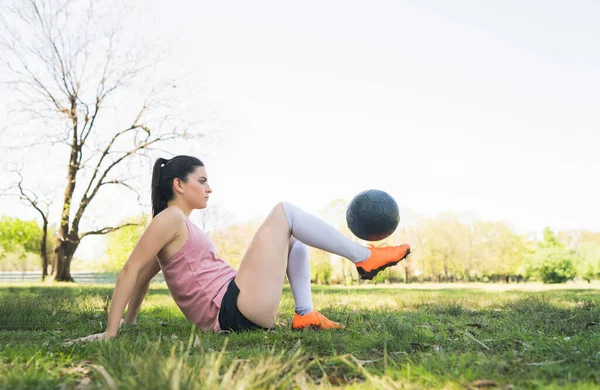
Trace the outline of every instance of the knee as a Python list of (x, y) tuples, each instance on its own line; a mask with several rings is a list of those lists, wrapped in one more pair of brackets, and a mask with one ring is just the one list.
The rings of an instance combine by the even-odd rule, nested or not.
[(291, 229), (293, 227), (294, 223), (294, 218), (293, 207), (290, 203), (281, 201), (283, 202), (281, 202), (277, 203), (272, 212), (273, 213), (281, 212), (282, 213)]
[(283, 202), (280, 202), (273, 208), (268, 216), (261, 226), (259, 231), (267, 230), (271, 230), (277, 232), (287, 230), (288, 238), (287, 236), (288, 242), (290, 237), (293, 225), (294, 219), (293, 213), (289, 213), (285, 210)]
[(271, 210), (270, 214), (284, 213), (282, 214), (287, 217), (286, 208), (290, 209), (289, 208), (288, 203), (283, 201), (275, 204), (275, 205)]
[(276, 210), (281, 209), (287, 216), (287, 213), (290, 208), (291, 204), (287, 202), (283, 201), (280, 202), (279, 202), (274, 206), (273, 210)]
[(308, 256), (309, 252), (309, 249), (307, 245), (297, 240), (292, 244), (292, 248), (294, 252), (299, 254), (303, 256)]

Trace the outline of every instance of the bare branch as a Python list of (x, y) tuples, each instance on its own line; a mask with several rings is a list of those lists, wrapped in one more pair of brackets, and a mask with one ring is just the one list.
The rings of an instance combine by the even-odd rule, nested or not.
[(119, 230), (120, 229), (129, 226), (139, 226), (142, 224), (136, 223), (128, 223), (115, 227), (106, 227), (98, 230), (85, 232), (79, 235), (80, 240), (89, 235), (102, 235)]
[(138, 202), (141, 201), (141, 195), (137, 189), (125, 182), (128, 179), (119, 179), (121, 180), (116, 180), (106, 181), (101, 183), (101, 186), (106, 185), (114, 184), (126, 187), (137, 195), (137, 198)]
[(29, 68), (24, 59), (21, 62), (25, 70), (29, 75), (34, 82), (37, 87), (46, 94), (46, 96), (50, 99), (57, 110), (59, 112), (65, 113), (66, 109), (58, 102), (58, 100), (40, 80)]
[[(30, 205), (41, 215), (43, 221), (47, 224), (48, 220), (49, 206), (53, 203), (50, 201), (41, 201), (36, 193), (24, 187), (23, 183), (24, 179), (21, 171), (21, 167), (16, 167), (10, 171), (18, 176), (18, 180), (8, 188), (3, 190), (0, 194), (0, 196), (18, 196), (22, 200), (26, 201)], [(11, 193), (13, 189), (18, 189), (18, 193)], [(41, 210), (43, 206), (45, 210)]]
[[(100, 107), (104, 101), (108, 96), (122, 85), (143, 71), (150, 68), (150, 65), (139, 66), (135, 65), (121, 73), (111, 85), (107, 87), (107, 81), (112, 78), (112, 74), (110, 68), (113, 56), (112, 50), (115, 32), (109, 36), (109, 46), (106, 53), (106, 60), (104, 64), (102, 76), (99, 83), (96, 94), (94, 112), (90, 119), (86, 113), (84, 126), (81, 131), (81, 144), (85, 143), (94, 126)], [(139, 121), (141, 116), (147, 108), (148, 97), (142, 108), (138, 113), (137, 116), (133, 122), (135, 126)]]
[[(149, 141), (140, 144), (122, 155), (114, 161), (104, 170), (92, 192), (89, 195), (87, 194), (93, 183), (91, 179), (88, 186), (80, 203), (80, 206), (74, 220), (74, 226), (83, 214), (90, 202), (95, 196), (102, 185), (104, 179), (114, 167), (128, 157), (133, 155), (142, 149), (146, 149), (153, 144), (170, 140), (182, 138), (182, 135), (174, 132), (161, 135)], [(99, 171), (99, 163), (94, 172), (94, 178)], [(132, 130), (132, 128), (124, 130), (126, 131)], [(107, 151), (103, 157), (109, 154)]]
[[(57, 40), (52, 35), (50, 31), (51, 26), (47, 26), (47, 21), (41, 13), (34, 0), (29, 0), (29, 1), (40, 24), (45, 37), (53, 52), (55, 59), (58, 63), (62, 80), (62, 85), (65, 87), (64, 92), (70, 98), (76, 95), (76, 91), (69, 89), (69, 84), (67, 81), (67, 73), (65, 61), (62, 54), (57, 46)], [(58, 30), (59, 37), (58, 42), (64, 42), (60, 33), (60, 30)], [(57, 14), (64, 10), (68, 4), (66, 4), (63, 8), (58, 10)]]
[(100, 107), (102, 101), (98, 98), (96, 98), (94, 107), (94, 111), (90, 119), (89, 114), (89, 109), (87, 104), (85, 105), (86, 109), (86, 114), (84, 126), (82, 128), (81, 133), (81, 145), (84, 145), (86, 142), (88, 137), (91, 133), (97, 117)]
[(5, 151), (20, 151), (26, 149), (30, 149), (34, 147), (45, 146), (52, 146), (60, 144), (71, 145), (64, 139), (42, 139), (29, 143), (20, 143), (17, 145), (10, 145), (6, 147)]
[[(140, 126), (135, 123), (130, 127), (120, 131), (115, 134), (110, 141), (102, 153), (98, 162), (95, 167), (93, 175), (88, 184), (88, 186), (84, 192), (83, 199), (90, 198), (88, 195), (89, 190), (91, 189), (102, 164), (104, 160), (110, 153), (112, 147), (116, 140), (121, 136), (131, 131), (135, 131)], [(103, 175), (98, 182), (98, 184), (101, 183), (102, 179), (105, 175)]]

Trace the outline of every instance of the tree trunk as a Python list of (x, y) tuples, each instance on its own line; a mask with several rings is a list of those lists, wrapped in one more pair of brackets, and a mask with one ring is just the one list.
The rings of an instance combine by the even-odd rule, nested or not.
[(47, 232), (48, 224), (46, 219), (45, 218), (43, 225), (42, 231), (41, 246), (42, 268), (42, 280), (44, 281), (45, 279), (48, 275), (48, 266), (47, 243)]
[[(67, 181), (64, 194), (63, 207), (61, 218), (61, 223), (59, 232), (54, 249), (53, 272), (52, 276), (53, 280), (73, 282), (70, 272), (70, 263), (74, 253), (79, 243), (78, 232), (73, 230), (69, 234), (69, 226), (71, 205), (76, 184), (76, 178), (79, 167), (79, 156), (81, 147), (78, 143), (77, 123), (77, 119), (73, 117), (73, 137), (69, 162)], [(75, 102), (72, 102), (75, 108)]]
[(410, 284), (411, 282), (411, 270), (409, 266), (407, 265), (405, 265), (405, 278), (406, 278), (405, 282), (406, 284)]
[(56, 281), (75, 282), (70, 273), (70, 269), (71, 261), (79, 243), (79, 241), (72, 241), (68, 239), (64, 240), (58, 237), (54, 248), (54, 256), (52, 270), (52, 279)]

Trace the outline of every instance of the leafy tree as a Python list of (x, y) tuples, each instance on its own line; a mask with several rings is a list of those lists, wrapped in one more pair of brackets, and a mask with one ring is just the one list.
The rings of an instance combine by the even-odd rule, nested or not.
[[(40, 265), (44, 268), (44, 263), (41, 251), (46, 249), (46, 256), (49, 256), (51, 250), (48, 245), (41, 249), (41, 242), (44, 238), (47, 243), (52, 242), (55, 238), (55, 234), (52, 226), (48, 229), (48, 233), (45, 237), (42, 230), (35, 220), (27, 221), (2, 215), (0, 218), (0, 269), (5, 270), (15, 270), (30, 271), (40, 269)], [(42, 280), (44, 276), (42, 272)]]
[(489, 243), (490, 248), (492, 255), (492, 260), (488, 266), (487, 273), (504, 278), (508, 283), (511, 276), (519, 274), (520, 268), (524, 258), (525, 252), (524, 244), (522, 238), (515, 233), (505, 224), (501, 222), (496, 222), (491, 224), (493, 238)]
[(309, 255), (311, 263), (311, 281), (319, 285), (324, 284), (330, 284), (333, 271), (333, 269), (331, 261), (331, 257), (329, 253), (315, 248), (309, 247)]
[(3, 216), (0, 219), (0, 246), (7, 252), (14, 252), (19, 245), (25, 252), (39, 253), (40, 245), (41, 229), (35, 220), (25, 221), (18, 218), (14, 218)]
[(148, 216), (142, 215), (137, 217), (131, 218), (123, 222), (130, 225), (110, 233), (106, 236), (105, 253), (105, 259), (101, 265), (102, 271), (118, 273), (123, 267), (144, 231)]
[[(18, 176), (18, 180), (7, 189), (1, 191), (0, 196), (17, 196), (24, 202), (35, 209), (39, 214), (42, 220), (39, 254), (42, 260), (42, 280), (44, 280), (48, 274), (49, 259), (52, 253), (48, 250), (49, 245), (47, 244), (53, 242), (47, 238), (51, 234), (55, 239), (55, 235), (51, 230), (49, 233), (49, 206), (53, 202), (42, 199), (34, 192), (24, 186), (24, 179), (21, 171), (22, 167), (16, 166), (13, 172)], [(43, 197), (47, 198), (48, 194)]]
[(557, 238), (553, 231), (549, 228), (545, 228), (543, 232), (543, 240), (538, 243), (538, 248), (528, 261), (528, 273), (534, 275), (539, 276), (544, 283), (562, 283), (575, 277), (577, 273), (575, 265), (575, 252), (569, 249), (563, 244)]
[(577, 274), (574, 262), (574, 253), (564, 248), (542, 248), (536, 253), (537, 261), (537, 271), (544, 283), (563, 283), (570, 279), (574, 278)]
[(542, 248), (564, 248), (565, 246), (564, 244), (559, 241), (557, 237), (552, 230), (548, 227), (546, 227), (543, 232), (543, 240), (539, 243), (539, 247)]
[(258, 229), (260, 222), (258, 221), (249, 221), (247, 222), (228, 226), (209, 235), (213, 241), (218, 252), (218, 256), (229, 263), (234, 268), (238, 268), (248, 247), (249, 246), (254, 235)]
[(578, 275), (580, 275), (589, 282), (593, 279), (600, 278), (600, 246), (596, 244), (588, 242), (580, 243), (578, 254)]
[(423, 247), (419, 248), (423, 253), (424, 272), (430, 275), (431, 279), (437, 278), (440, 281), (455, 281), (465, 274), (464, 259), (469, 257), (469, 226), (461, 222), (456, 214), (447, 213), (439, 215), (436, 219), (427, 219), (422, 232), (425, 238), (422, 243)]

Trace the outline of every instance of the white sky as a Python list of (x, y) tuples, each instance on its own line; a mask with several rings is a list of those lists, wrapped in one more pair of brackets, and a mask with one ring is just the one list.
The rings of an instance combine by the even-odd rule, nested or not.
[[(508, 221), (521, 233), (549, 226), (556, 229), (578, 228), (600, 230), (600, 45), (600, 3), (593, 1), (493, 1), (313, 1), (293, 2), (270, 1), (155, 1), (135, 23), (171, 50), (161, 68), (176, 77), (184, 74), (191, 84), (200, 86), (205, 100), (197, 102), (200, 115), (207, 99), (216, 108), (224, 139), (201, 153), (182, 145), (171, 152), (194, 154), (205, 162), (214, 191), (211, 201), (222, 205), (241, 219), (266, 214), (275, 202), (285, 199), (313, 212), (336, 198), (349, 198), (367, 188), (383, 189), (395, 197), (401, 208), (429, 215), (447, 211), (472, 213), (481, 218)], [(31, 211), (3, 200), (0, 214), (36, 216)], [(123, 217), (133, 208), (123, 204)]]

